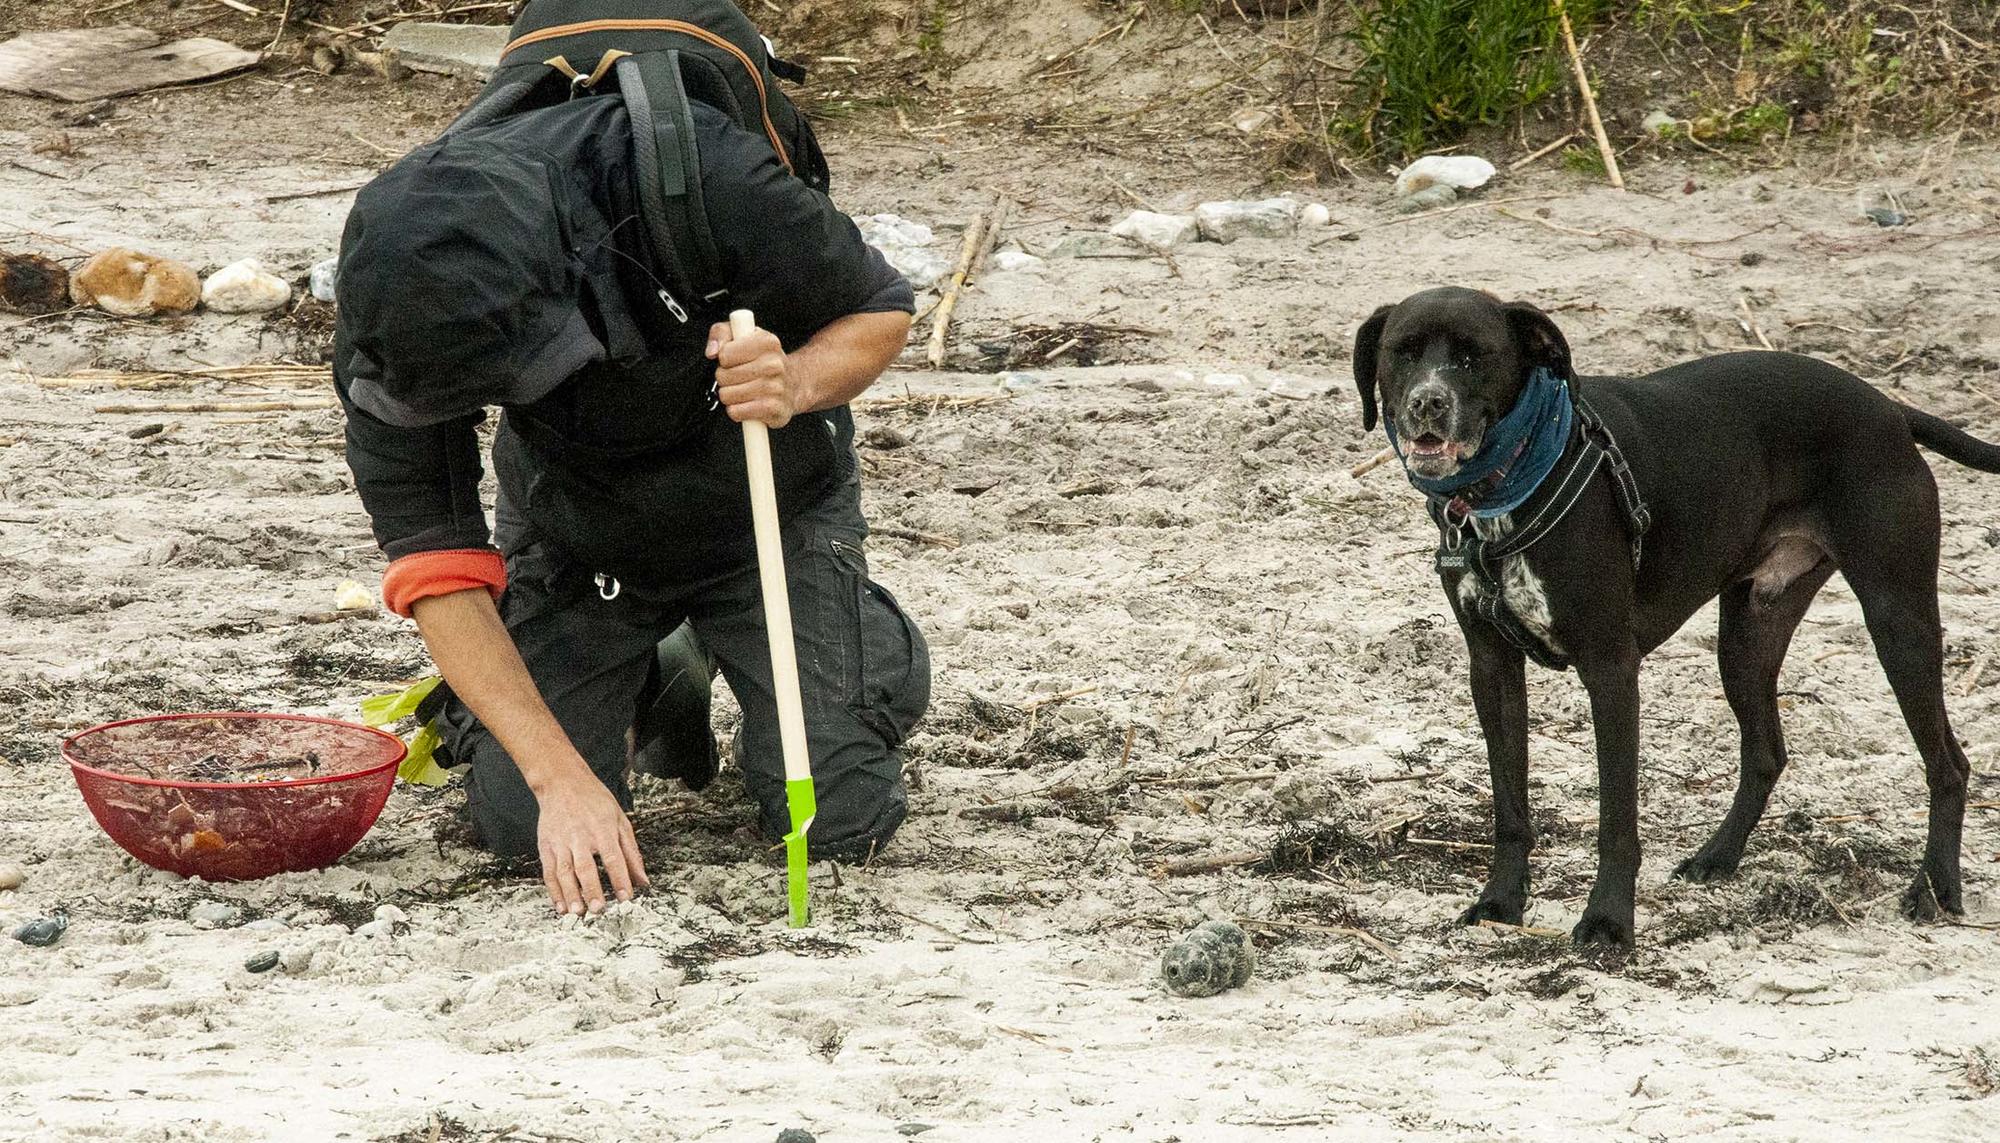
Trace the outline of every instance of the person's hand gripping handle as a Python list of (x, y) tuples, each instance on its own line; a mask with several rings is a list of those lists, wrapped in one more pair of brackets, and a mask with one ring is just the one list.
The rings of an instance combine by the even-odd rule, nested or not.
[[(817, 810), (807, 743), (772, 464), (769, 428), (763, 421), (751, 420), (742, 423), (754, 530), (792, 828), (786, 837), (788, 894), (792, 927), (804, 927), (809, 921), (807, 869), (807, 834)], [(730, 315), (731, 339), (748, 338), (757, 332), (753, 313), (740, 309)]]

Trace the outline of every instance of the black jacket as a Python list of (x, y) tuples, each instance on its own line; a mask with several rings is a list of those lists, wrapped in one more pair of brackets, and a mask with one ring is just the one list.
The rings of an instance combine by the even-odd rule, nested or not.
[[(753, 554), (740, 428), (712, 402), (714, 364), (703, 355), (711, 322), (746, 307), (791, 350), (847, 314), (914, 310), (913, 292), (830, 201), (787, 172), (768, 144), (700, 103), (693, 107), (704, 197), (728, 292), (712, 309), (690, 304), (683, 324), (659, 301), (631, 175), (630, 122), (617, 99), (585, 99), (532, 114), (537, 122), (513, 129), (529, 148), (536, 137), (574, 142), (560, 147), (546, 206), (535, 176), (459, 179), (442, 193), (424, 170), (357, 203), (342, 254), (375, 242), (367, 274), (342, 276), (333, 372), (346, 411), (349, 462), (379, 543), (391, 560), (424, 552), (492, 546), (479, 491), (482, 469), (477, 431), (488, 405), (502, 406), (510, 506), (576, 561), (634, 583), (677, 580)], [(843, 409), (799, 417), (772, 438), (781, 512), (789, 517), (850, 473), (852, 421)], [(539, 322), (520, 316), (535, 310), (494, 285), (515, 290), (528, 278), (547, 296), (569, 289), (581, 302), (582, 337), (575, 317)], [(442, 332), (418, 325), (428, 298), (470, 290), (487, 313), (450, 294), (452, 307), (478, 315)], [(383, 256), (384, 245), (441, 230), (435, 218), (453, 212), (456, 238)], [(537, 211), (562, 215), (545, 223), (561, 250), (532, 231)], [(395, 341), (400, 322), (425, 336)], [(451, 367), (423, 370), (425, 352)], [(497, 202), (485, 190), (491, 182), (511, 197)], [(449, 163), (420, 155), (434, 172)]]

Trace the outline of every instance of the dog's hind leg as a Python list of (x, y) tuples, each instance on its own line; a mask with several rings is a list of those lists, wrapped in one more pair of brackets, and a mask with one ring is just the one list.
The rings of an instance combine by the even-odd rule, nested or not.
[(1777, 699), (1777, 679), (1790, 642), (1811, 601), (1835, 570), (1828, 560), (1805, 572), (1770, 596), (1751, 578), (1727, 588), (1719, 601), (1720, 619), (1717, 653), (1725, 694), (1739, 724), (1741, 739), (1741, 776), (1728, 816), (1710, 840), (1675, 870), (1675, 877), (1702, 883), (1735, 875), (1750, 834), (1763, 815), (1771, 792), (1787, 762)]
[(1913, 450), (1911, 457), (1918, 471), (1905, 480), (1877, 477), (1846, 526), (1849, 537), (1836, 532), (1843, 570), (1860, 603), (1879, 658), (1925, 766), (1929, 797), (1929, 821), (1923, 866), (1902, 904), (1907, 915), (1932, 920), (1941, 912), (1963, 913), (1960, 857), (1969, 765), (1950, 725), (1943, 697), (1943, 634), (1938, 604), (1939, 520), (1935, 482)]

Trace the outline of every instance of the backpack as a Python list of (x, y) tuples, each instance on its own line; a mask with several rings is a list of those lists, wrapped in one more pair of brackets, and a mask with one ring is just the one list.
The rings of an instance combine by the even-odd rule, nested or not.
[(744, 129), (767, 138), (781, 163), (815, 190), (826, 194), (831, 183), (827, 162), (808, 121), (778, 86), (781, 79), (803, 83), (805, 69), (780, 58), (731, 0), (528, 0), (512, 27), (508, 46), (486, 88), (445, 134), (491, 125), (509, 116), (585, 95), (613, 95), (622, 99), (631, 118), (636, 189), (657, 274), (665, 284), (659, 298), (679, 322), (690, 320), (682, 299), (714, 307), (725, 294), (715, 241), (704, 208), (690, 100), (721, 110)]

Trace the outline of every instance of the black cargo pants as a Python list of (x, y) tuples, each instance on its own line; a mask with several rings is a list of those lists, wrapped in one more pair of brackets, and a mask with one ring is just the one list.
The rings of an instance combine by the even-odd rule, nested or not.
[[(509, 581), (500, 605), (502, 617), (550, 710), (595, 774), (629, 811), (627, 737), (659, 643), (686, 621), (714, 656), (744, 715), (735, 755), (765, 834), (775, 840), (790, 830), (770, 659), (755, 562), (664, 591), (598, 582), (595, 569), (570, 563), (509, 508), (504, 492), (495, 531), (507, 559)], [(810, 834), (813, 856), (856, 860), (886, 842), (908, 814), (898, 747), (929, 705), (930, 664), (926, 641), (889, 593), (870, 580), (862, 546), (866, 533), (856, 480), (850, 479), (783, 526), (786, 566), (818, 814)], [(470, 764), (467, 810), (482, 846), (501, 856), (535, 856), (539, 805), (510, 756), (463, 705), (453, 700), (442, 713), (443, 752), (453, 764)]]

